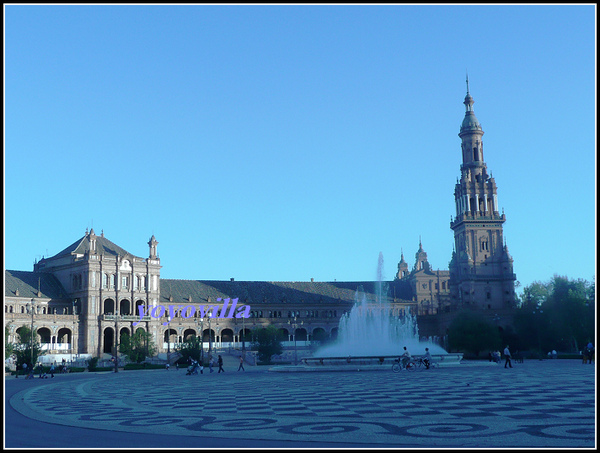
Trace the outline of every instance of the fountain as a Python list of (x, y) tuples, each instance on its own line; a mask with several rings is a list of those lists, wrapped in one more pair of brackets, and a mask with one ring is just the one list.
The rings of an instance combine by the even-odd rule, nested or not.
[[(431, 342), (420, 341), (416, 317), (408, 312), (399, 317), (392, 316), (384, 279), (383, 256), (380, 252), (378, 261), (374, 300), (368, 298), (361, 286), (356, 290), (354, 307), (340, 318), (338, 337), (333, 344), (324, 346), (317, 350), (312, 357), (302, 359), (304, 369), (314, 370), (334, 367), (338, 369), (366, 369), (375, 368), (382, 369), (382, 365), (387, 364), (391, 365), (402, 354), (404, 345), (412, 355), (423, 355), (428, 347), (434, 361), (441, 365), (458, 365), (463, 354), (449, 354), (440, 346)], [(277, 367), (277, 371), (283, 371), (282, 367)]]

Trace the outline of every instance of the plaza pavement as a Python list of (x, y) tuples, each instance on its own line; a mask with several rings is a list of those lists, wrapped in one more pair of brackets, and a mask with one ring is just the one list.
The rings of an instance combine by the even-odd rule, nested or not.
[(503, 365), (467, 363), (459, 366), (420, 371), (395, 373), (390, 370), (358, 372), (269, 373), (268, 368), (245, 365), (246, 372), (237, 372), (237, 362), (227, 357), (224, 373), (186, 376), (184, 370), (121, 371), (117, 373), (81, 373), (31, 380), (5, 377), (5, 448), (55, 447), (138, 448), (408, 448), (596, 448), (595, 365), (583, 365), (577, 360), (526, 361), (506, 370)]

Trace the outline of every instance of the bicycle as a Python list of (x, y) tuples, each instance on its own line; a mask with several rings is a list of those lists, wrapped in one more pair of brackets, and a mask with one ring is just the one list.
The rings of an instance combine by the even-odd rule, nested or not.
[(396, 373), (402, 371), (400, 370), (404, 369), (408, 371), (415, 371), (417, 367), (416, 363), (413, 359), (409, 359), (406, 363), (405, 366), (402, 362), (401, 359), (395, 359), (395, 363), (392, 366), (392, 371)]

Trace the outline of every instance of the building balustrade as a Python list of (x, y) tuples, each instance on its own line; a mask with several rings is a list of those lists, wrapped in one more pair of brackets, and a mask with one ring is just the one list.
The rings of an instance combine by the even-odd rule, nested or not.
[[(107, 321), (115, 321), (118, 315), (118, 321), (127, 322), (132, 321), (136, 321), (134, 322), (140, 321), (140, 319), (139, 315), (121, 315), (107, 314), (103, 314), (102, 316), (102, 320)], [(142, 317), (141, 321), (149, 321), (152, 319), (151, 316), (146, 316)]]
[(46, 351), (60, 351), (62, 352), (71, 350), (71, 343), (41, 343), (41, 350)]
[[(38, 313), (33, 313), (36, 320), (64, 321), (72, 321), (77, 319), (79, 315), (67, 314), (56, 314), (52, 313), (48, 314)], [(23, 319), (31, 320), (31, 313), (12, 313), (5, 313), (4, 318), (12, 320)]]

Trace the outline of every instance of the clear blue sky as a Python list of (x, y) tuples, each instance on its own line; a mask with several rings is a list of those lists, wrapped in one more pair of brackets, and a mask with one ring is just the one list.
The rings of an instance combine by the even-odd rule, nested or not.
[(522, 286), (557, 274), (592, 281), (596, 270), (596, 90), (595, 5), (563, 6), (319, 6), (5, 6), (4, 269), (32, 270), (35, 259), (56, 254), (92, 228), (135, 255), (148, 257), (148, 238), (157, 236), (163, 278), (287, 281), (375, 280), (379, 251), (384, 254), (386, 279), (393, 278), (402, 251), (412, 267), (420, 238), (433, 269), (447, 269), (454, 244), (449, 218), (456, 213), (453, 192), (461, 161), (459, 128), (464, 116), (465, 74), (467, 70), (476, 114), (484, 130), (484, 158), (498, 185), (498, 200), (508, 219), (503, 230)]

